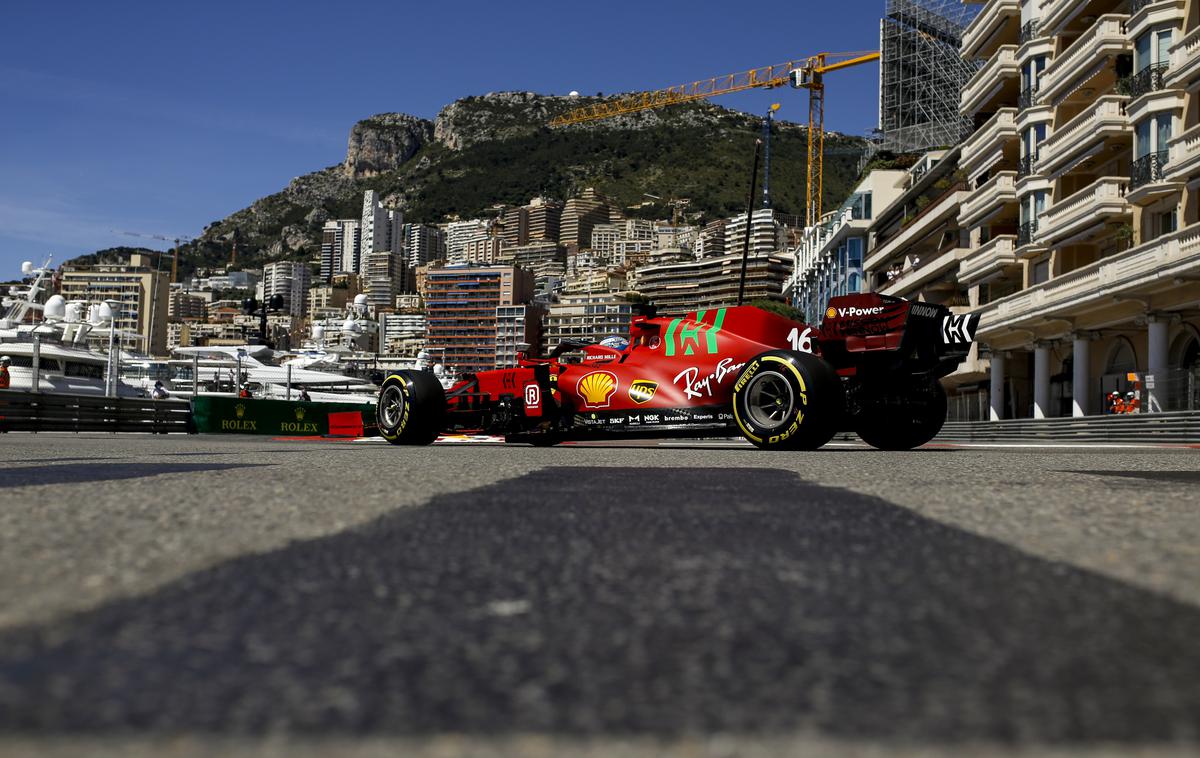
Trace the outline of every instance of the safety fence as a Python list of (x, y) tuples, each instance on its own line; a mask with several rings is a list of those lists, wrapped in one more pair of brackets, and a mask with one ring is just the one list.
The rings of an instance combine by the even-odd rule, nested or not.
[(943, 442), (995, 442), (1009, 440), (1031, 441), (1153, 443), (1200, 444), (1200, 411), (1175, 412), (1034, 419), (1013, 419), (994, 421), (947, 421), (935, 440)]
[(117, 398), (94, 396), (41, 393), (0, 390), (0, 431), (55, 432), (99, 432), (178, 433), (194, 431), (190, 403), (185, 400), (156, 400), (144, 398)]

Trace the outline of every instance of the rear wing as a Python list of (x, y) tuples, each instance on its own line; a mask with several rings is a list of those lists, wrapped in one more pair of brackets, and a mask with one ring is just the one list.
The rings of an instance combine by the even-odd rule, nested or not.
[(855, 364), (868, 357), (874, 362), (889, 354), (911, 364), (904, 368), (916, 371), (935, 370), (940, 376), (952, 372), (969, 353), (979, 322), (978, 314), (953, 314), (947, 306), (870, 293), (830, 298), (819, 333), (822, 354), (837, 365)]

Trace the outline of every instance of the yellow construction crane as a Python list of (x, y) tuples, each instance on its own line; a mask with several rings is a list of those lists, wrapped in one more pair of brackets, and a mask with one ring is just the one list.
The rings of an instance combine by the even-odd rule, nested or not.
[(154, 239), (167, 242), (173, 242), (172, 263), (170, 283), (175, 283), (177, 278), (178, 260), (178, 249), (181, 241), (192, 241), (190, 237), (181, 235), (176, 237), (170, 237), (162, 235), (119, 230), (113, 230), (114, 233), (135, 237)]
[(841, 53), (821, 53), (801, 59), (656, 90), (629, 94), (604, 102), (575, 108), (553, 119), (550, 126), (565, 126), (758, 88), (771, 88), (789, 84), (809, 91), (806, 221), (810, 226), (820, 221), (823, 184), (824, 89), (823, 77), (826, 73), (878, 60), (880, 56), (878, 50)]

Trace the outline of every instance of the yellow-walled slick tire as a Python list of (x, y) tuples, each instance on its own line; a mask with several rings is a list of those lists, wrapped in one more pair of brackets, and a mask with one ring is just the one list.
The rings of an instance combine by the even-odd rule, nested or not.
[(413, 371), (400, 371), (392, 374), (383, 382), (377, 404), (377, 422), (380, 435), (390, 443), (400, 445), (427, 445), (436, 440), (442, 430), (445, 416), (445, 391), (432, 373)]
[(743, 436), (759, 448), (771, 450), (815, 450), (828, 442), (836, 432), (844, 411), (844, 399), (840, 381), (834, 369), (823, 360), (807, 353), (779, 350), (760, 354), (746, 364), (734, 386), (732, 402), (735, 421)]

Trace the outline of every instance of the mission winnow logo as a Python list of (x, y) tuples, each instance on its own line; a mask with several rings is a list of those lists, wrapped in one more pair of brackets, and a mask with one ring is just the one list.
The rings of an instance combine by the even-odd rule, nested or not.
[(867, 308), (860, 308), (853, 306), (838, 308), (830, 306), (827, 310), (825, 314), (827, 318), (863, 317), (866, 316), (877, 315), (883, 312), (884, 306), (879, 306)]

